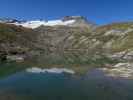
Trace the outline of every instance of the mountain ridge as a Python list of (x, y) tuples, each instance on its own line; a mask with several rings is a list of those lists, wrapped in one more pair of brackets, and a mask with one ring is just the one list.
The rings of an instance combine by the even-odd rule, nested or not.
[(82, 27), (82, 26), (86, 27), (84, 26), (88, 27), (89, 25), (92, 26), (93, 24), (88, 22), (88, 21), (85, 17), (79, 16), (66, 16), (60, 19), (45, 21), (47, 20), (40, 20), (26, 21), (19, 20), (15, 19), (5, 18), (2, 19), (1, 17), (0, 21), (1, 23), (5, 23), (17, 25), (20, 26), (18, 25), (28, 28), (33, 28), (31, 29), (37, 28), (43, 25), (46, 26), (58, 26), (56, 25), (63, 26), (78, 27)]
[[(17, 25), (3, 22), (5, 23), (0, 23), (0, 57), (1, 61), (25, 61), (32, 60), (36, 63), (42, 63), (42, 65), (48, 64), (55, 65), (65, 65), (70, 64), (77, 65), (98, 66), (96, 67), (110, 66), (114, 66), (115, 64), (122, 65), (118, 63), (125, 63), (123, 62), (129, 63), (133, 61), (133, 23), (131, 22), (110, 24), (101, 26), (97, 26), (90, 24), (86, 28), (86, 22), (84, 27), (84, 25), (82, 25), (82, 20), (78, 21), (79, 26), (57, 25), (52, 26), (48, 26), (42, 25), (36, 28), (27, 28), (20, 25)], [(73, 19), (69, 17), (66, 17), (64, 21)], [(77, 19), (79, 18), (78, 16)]]

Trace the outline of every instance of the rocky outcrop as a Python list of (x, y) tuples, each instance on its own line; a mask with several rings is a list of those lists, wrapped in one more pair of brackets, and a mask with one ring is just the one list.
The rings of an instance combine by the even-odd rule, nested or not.
[(131, 62), (127, 63), (119, 63), (115, 65), (110, 68), (104, 68), (100, 69), (102, 70), (109, 76), (116, 77), (129, 78), (133, 79), (133, 63), (129, 63)]
[(81, 16), (64, 16), (66, 17), (62, 18), (62, 22), (63, 21), (75, 20), (76, 21), (68, 26), (75, 27), (86, 27), (91, 29), (95, 27), (95, 24), (91, 22), (88, 21), (85, 17)]

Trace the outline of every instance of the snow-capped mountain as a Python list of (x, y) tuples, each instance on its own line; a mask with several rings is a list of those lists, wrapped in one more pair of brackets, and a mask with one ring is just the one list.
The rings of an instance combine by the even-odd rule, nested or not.
[(31, 29), (37, 28), (41, 26), (62, 26), (60, 25), (67, 26), (71, 26), (72, 27), (81, 26), (79, 27), (83, 26), (87, 26), (92, 24), (87, 22), (89, 21), (85, 20), (87, 19), (81, 16), (65, 16), (64, 18), (60, 19), (47, 21), (43, 20), (39, 20), (27, 21), (21, 21), (14, 19), (4, 18), (6, 19), (0, 19), (0, 22), (3, 23), (14, 24), (18, 26), (22, 26), (28, 28), (33, 28)]
[(76, 21), (74, 20), (64, 21), (60, 20), (56, 20), (46, 21), (37, 20), (33, 21), (30, 21), (18, 23), (12, 23), (16, 25), (21, 25), (21, 26), (29, 28), (33, 28), (33, 29), (43, 25), (45, 26), (49, 26), (62, 25), (69, 25), (74, 23)]
[[(133, 22), (124, 22), (108, 24), (106, 25), (96, 26), (90, 22), (87, 21), (84, 17), (78, 16), (67, 16), (59, 20), (46, 21), (42, 20), (32, 21), (20, 21), (12, 19), (0, 19), (0, 62), (10, 62), (14, 61), (21, 62), (34, 61), (38, 64), (43, 65), (61, 65), (66, 64), (63, 66), (70, 65), (83, 65), (103, 67), (104, 66), (107, 67), (101, 70), (108, 72), (112, 75), (116, 74), (116, 76), (121, 75), (125, 76), (123, 77), (132, 76), (129, 78), (133, 78), (133, 62), (132, 64), (133, 58)], [(62, 26), (55, 26), (57, 25), (64, 25)], [(114, 74), (110, 72), (115, 71)], [(51, 26), (53, 27), (46, 27)]]

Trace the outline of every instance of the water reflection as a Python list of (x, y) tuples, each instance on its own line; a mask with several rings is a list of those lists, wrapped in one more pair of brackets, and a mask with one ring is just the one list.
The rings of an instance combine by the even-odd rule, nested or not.
[[(25, 71), (14, 74), (0, 80), (0, 93), (0, 100), (133, 100), (133, 95), (132, 97), (133, 89), (133, 82), (132, 80), (120, 79), (116, 78), (108, 77), (101, 71), (97, 70), (91, 70), (93, 71), (89, 72), (85, 75), (81, 76), (69, 74), (61, 73), (63, 74), (45, 73), (37, 73), (39, 74), (25, 72)], [(1, 99), (1, 98), (5, 98), (3, 99)]]

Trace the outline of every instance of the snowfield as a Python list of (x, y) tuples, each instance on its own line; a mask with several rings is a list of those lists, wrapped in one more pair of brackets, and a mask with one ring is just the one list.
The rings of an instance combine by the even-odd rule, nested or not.
[(76, 20), (68, 20), (66, 21), (58, 20), (44, 21), (37, 20), (35, 21), (30, 21), (19, 23), (14, 23), (12, 24), (19, 25), (20, 25), (27, 28), (32, 28), (33, 29), (38, 27), (42, 25), (46, 26), (50, 26), (61, 25), (66, 25), (64, 26), (69, 25), (70, 25), (74, 23)]

